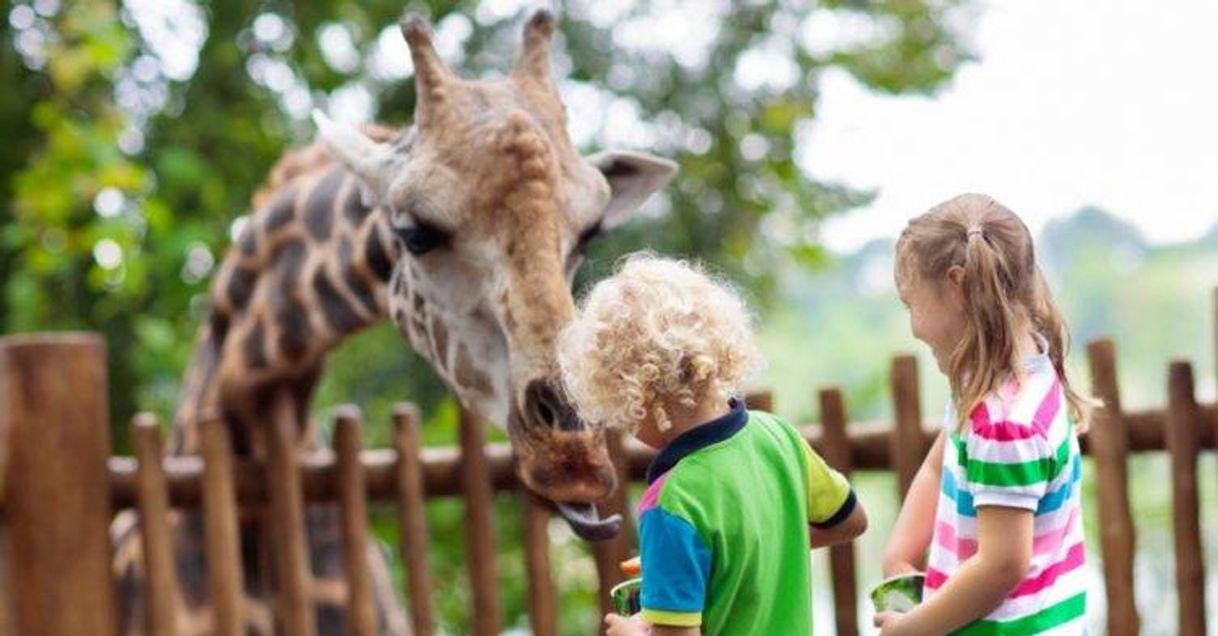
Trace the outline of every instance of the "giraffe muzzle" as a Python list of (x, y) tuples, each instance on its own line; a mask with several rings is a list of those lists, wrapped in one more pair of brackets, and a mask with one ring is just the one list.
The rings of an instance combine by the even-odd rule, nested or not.
[(617, 515), (602, 519), (594, 503), (606, 497), (616, 485), (616, 477), (604, 441), (604, 436), (581, 420), (572, 406), (549, 380), (539, 379), (530, 382), (524, 392), (523, 407), (518, 413), (517, 424), (530, 442), (518, 448), (518, 474), (529, 490), (550, 502), (578, 536), (587, 540), (603, 540), (615, 537), (621, 526), (621, 517)]

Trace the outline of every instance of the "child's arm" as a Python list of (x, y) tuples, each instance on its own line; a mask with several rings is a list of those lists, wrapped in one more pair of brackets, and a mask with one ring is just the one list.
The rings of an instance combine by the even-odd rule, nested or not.
[(946, 433), (941, 431), (917, 473), (911, 485), (892, 531), (884, 553), (883, 574), (887, 577), (921, 569), (925, 553), (931, 542), (940, 484)]
[(678, 627), (649, 625), (637, 615), (630, 617), (625, 617), (614, 614), (608, 614), (605, 618), (607, 636), (701, 636), (700, 627)]
[(805, 459), (806, 472), (804, 478), (807, 491), (807, 516), (810, 547), (814, 549), (846, 542), (862, 534), (867, 529), (867, 515), (845, 476), (835, 470), (801, 438), (798, 443)]
[(1033, 512), (1025, 509), (994, 506), (977, 507), (978, 552), (965, 561), (943, 586), (926, 601), (904, 615), (886, 613), (875, 617), (885, 636), (947, 634), (991, 613), (1022, 580), (1028, 569), (1033, 541)]
[(856, 503), (848, 517), (839, 524), (826, 528), (809, 525), (809, 535), (812, 549), (835, 545), (849, 541), (861, 535), (867, 529), (868, 521), (864, 508), (860, 503)]

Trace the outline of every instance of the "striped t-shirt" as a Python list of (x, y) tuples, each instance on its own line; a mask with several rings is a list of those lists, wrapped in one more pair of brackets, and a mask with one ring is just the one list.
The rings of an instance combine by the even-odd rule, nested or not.
[(941, 488), (925, 581), (925, 595), (934, 594), (977, 549), (977, 506), (999, 506), (1025, 509), (1034, 512), (1034, 536), (1031, 560), (1024, 579), (991, 614), (961, 629), (958, 634), (1085, 634), (1085, 600), (1086, 578), (1080, 490), (1081, 458), (1073, 424), (1068, 417), (1064, 392), (1047, 353), (1025, 360), (1026, 377), (1018, 386), (1014, 379), (978, 405), (958, 433), (954, 409), (950, 405), (944, 423), (949, 442), (944, 451)]

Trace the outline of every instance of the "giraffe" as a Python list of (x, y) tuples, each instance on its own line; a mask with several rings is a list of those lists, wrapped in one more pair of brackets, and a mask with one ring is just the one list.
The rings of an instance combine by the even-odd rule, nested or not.
[[(620, 519), (600, 519), (593, 504), (614, 488), (614, 474), (599, 423), (581, 421), (562, 392), (553, 352), (554, 338), (575, 312), (569, 286), (588, 242), (627, 220), (643, 202), (675, 176), (675, 163), (643, 153), (615, 149), (581, 157), (566, 134), (566, 114), (549, 68), (554, 16), (540, 9), (524, 25), (522, 52), (506, 77), (482, 80), (462, 79), (439, 60), (426, 19), (410, 14), (400, 24), (411, 54), (417, 99), (412, 125), (399, 131), (372, 125), (359, 131), (314, 112), (320, 142), (289, 153), (272, 171), (268, 184), (254, 196), (254, 212), (217, 270), (211, 289), (211, 309), (184, 381), (185, 396), (174, 419), (174, 454), (197, 453), (199, 413), (217, 408), (231, 429), (237, 453), (258, 457), (264, 453), (260, 425), (276, 400), (286, 397), (292, 403), (302, 448), (319, 443), (307, 419), (309, 401), (328, 354), (351, 334), (388, 317), (468, 409), (506, 429), (517, 459), (516, 472), (525, 487), (552, 503), (579, 535), (593, 540), (615, 535)], [(337, 516), (333, 507), (309, 506), (308, 524), (319, 634), (341, 633), (345, 593)], [(177, 518), (175, 540), (182, 633), (209, 633), (210, 621), (201, 521), (195, 513)], [(242, 525), (247, 584), (246, 617), (251, 633), (270, 633), (274, 627), (267, 557), (256, 533)], [(124, 601), (125, 633), (140, 633), (138, 529), (129, 514), (115, 522), (115, 568)], [(405, 632), (380, 554), (370, 553), (381, 633)]]

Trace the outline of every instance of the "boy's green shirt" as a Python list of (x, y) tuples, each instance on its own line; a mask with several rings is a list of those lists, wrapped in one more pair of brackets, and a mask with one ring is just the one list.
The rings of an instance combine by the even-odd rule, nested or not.
[(648, 487), (639, 505), (643, 619), (654, 625), (701, 626), (703, 634), (810, 634), (811, 609), (809, 524), (827, 528), (846, 520), (857, 502), (846, 478), (826, 465), (794, 428), (773, 414), (746, 410), (741, 402), (733, 399), (731, 413), (685, 432), (663, 450), (648, 469)]

